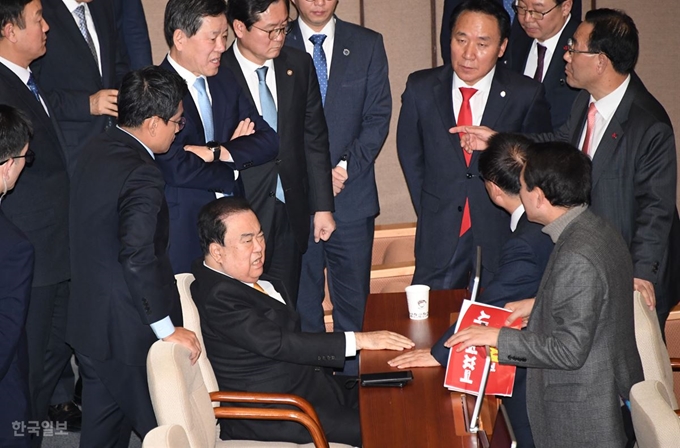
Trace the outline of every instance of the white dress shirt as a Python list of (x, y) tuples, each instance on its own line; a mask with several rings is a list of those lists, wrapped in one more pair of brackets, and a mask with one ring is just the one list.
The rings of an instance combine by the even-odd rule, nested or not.
[(462, 94), (458, 88), (463, 87), (475, 88), (477, 91), (470, 99), (470, 104), (473, 120), (472, 124), (479, 127), (489, 95), (492, 82), (495, 72), (495, 66), (489, 73), (473, 85), (468, 85), (458, 77), (454, 71), (453, 78), (452, 95), (453, 109), (456, 121), (458, 123), (458, 116), (463, 100)]
[(525, 212), (525, 209), (522, 203), (513, 212), (511, 215), (510, 226), (512, 232), (515, 232), (516, 229), (519, 222), (519, 221)]
[(85, 2), (80, 3), (75, 0), (62, 0), (64, 4), (72, 15), (77, 27), (79, 24), (79, 19), (75, 12), (78, 7), (82, 5), (84, 6), (86, 24), (90, 35), (97, 53), (97, 61), (100, 77), (102, 73), (101, 62), (101, 49), (96, 29), (87, 3)]
[[(22, 67), (4, 58), (0, 57), (0, 62), (10, 70), (25, 84), (32, 96), (33, 92), (29, 89), (27, 84), (31, 73), (30, 69)], [(50, 116), (45, 102), (40, 94), (40, 101), (47, 115)]]
[(544, 64), (541, 78), (543, 80), (550, 64), (555, 51), (564, 51), (560, 48), (556, 48), (561, 35), (570, 19), (572, 15), (569, 15), (563, 26), (558, 33), (542, 42), (539, 42), (538, 39), (534, 39), (530, 48), (523, 74), (533, 79), (538, 65), (538, 53), (537, 44), (539, 43), (547, 48), (544, 57)]
[[(256, 71), (260, 66), (249, 60), (240, 52), (238, 38), (233, 46), (235, 56), (243, 74), (259, 114), (262, 115), (261, 105), (259, 99), (259, 80)], [(268, 67), (265, 82), (271, 93), (275, 104), (278, 110), (278, 98), (276, 84), (275, 72), (273, 60), (269, 59), (263, 65)]]

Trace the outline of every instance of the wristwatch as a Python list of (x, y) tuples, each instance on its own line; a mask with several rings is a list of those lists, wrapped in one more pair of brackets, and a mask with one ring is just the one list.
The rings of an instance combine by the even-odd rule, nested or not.
[(213, 141), (211, 141), (206, 143), (207, 148), (212, 152), (214, 156), (213, 161), (214, 162), (219, 160), (221, 152), (221, 146), (219, 142)]

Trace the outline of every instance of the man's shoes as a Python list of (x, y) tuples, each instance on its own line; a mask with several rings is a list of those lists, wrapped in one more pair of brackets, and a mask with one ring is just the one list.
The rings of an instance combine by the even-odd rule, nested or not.
[(52, 422), (66, 423), (66, 430), (72, 432), (77, 432), (81, 430), (82, 413), (78, 406), (73, 401), (69, 401), (64, 403), (49, 406), (48, 413), (49, 417)]

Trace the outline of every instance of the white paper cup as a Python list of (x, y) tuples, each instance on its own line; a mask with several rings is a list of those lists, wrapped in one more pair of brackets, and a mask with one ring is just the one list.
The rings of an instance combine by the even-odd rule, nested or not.
[(430, 287), (426, 285), (411, 285), (405, 288), (407, 299), (409, 315), (410, 319), (419, 320), (427, 319), (429, 315), (429, 293)]

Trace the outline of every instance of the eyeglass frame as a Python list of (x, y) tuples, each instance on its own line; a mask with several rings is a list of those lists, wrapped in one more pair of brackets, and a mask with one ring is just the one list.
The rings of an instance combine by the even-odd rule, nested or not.
[(563, 50), (567, 52), (571, 55), (575, 54), (573, 53), (580, 54), (586, 54), (593, 55), (606, 54), (600, 51), (578, 50), (574, 49), (574, 42), (573, 38), (569, 38), (567, 39), (567, 43), (564, 47)]
[[(530, 17), (537, 21), (542, 21), (546, 15), (562, 4), (557, 4), (553, 7), (547, 11), (543, 12), (538, 11), (529, 9), (524, 7), (521, 7), (516, 3), (513, 3), (511, 6), (516, 15), (526, 17), (527, 12)], [(524, 12), (520, 12), (520, 7), (523, 11)]]
[(35, 152), (33, 151), (29, 148), (26, 153), (27, 154), (22, 155), (9, 157), (9, 158), (1, 162), (0, 161), (0, 166), (3, 165), (11, 159), (16, 159), (25, 158), (25, 160), (26, 164), (30, 166), (35, 160)]
[[(272, 29), (273, 30), (266, 30), (262, 28), (258, 27), (253, 24), (252, 27), (264, 32), (267, 33), (270, 40), (273, 41), (275, 40), (281, 35), (287, 36), (292, 30), (292, 21), (288, 20), (285, 26)], [(273, 32), (276, 35), (272, 35)]]
[(186, 119), (185, 117), (181, 117), (177, 120), (168, 119), (168, 122), (171, 122), (177, 124), (179, 128), (179, 131), (183, 130), (186, 124)]

